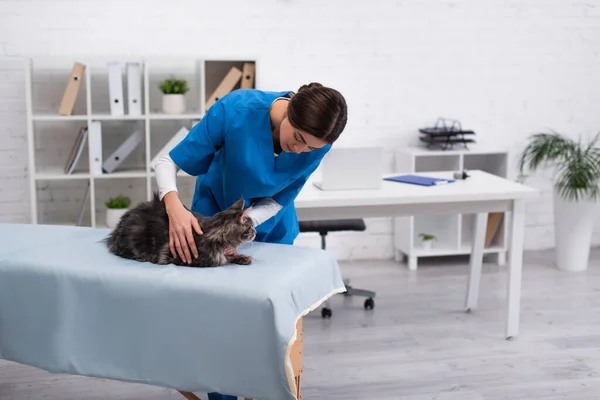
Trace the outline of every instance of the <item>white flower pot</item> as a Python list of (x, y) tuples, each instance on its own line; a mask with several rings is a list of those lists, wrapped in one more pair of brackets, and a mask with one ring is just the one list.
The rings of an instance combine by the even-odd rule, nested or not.
[(124, 209), (116, 209), (108, 208), (107, 210), (106, 221), (108, 227), (112, 229), (116, 227), (119, 221), (125, 213), (129, 210), (128, 208)]
[(423, 241), (421, 242), (422, 246), (423, 249), (430, 250), (432, 248), (433, 242), (434, 241), (428, 240), (427, 241)]
[(554, 189), (555, 253), (557, 266), (560, 270), (567, 271), (585, 271), (588, 265), (593, 228), (598, 209), (598, 203), (589, 200), (571, 201), (565, 200), (556, 193), (558, 192)]
[(163, 94), (163, 105), (162, 103), (163, 112), (167, 114), (183, 114), (186, 109), (186, 105), (185, 96), (182, 94)]

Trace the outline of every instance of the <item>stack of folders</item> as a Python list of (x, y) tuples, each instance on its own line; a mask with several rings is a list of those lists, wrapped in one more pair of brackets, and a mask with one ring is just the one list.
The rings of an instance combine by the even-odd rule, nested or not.
[[(141, 63), (135, 62), (129, 62), (124, 64), (127, 77), (127, 109), (128, 115), (134, 116), (138, 116), (142, 115), (142, 95), (141, 91), (142, 83), (142, 68)], [(116, 61), (112, 61), (108, 63), (108, 80), (110, 104), (110, 113), (114, 116), (123, 116), (125, 113), (125, 107), (123, 77), (123, 63)]]
[[(128, 62), (124, 64), (127, 78), (127, 109), (128, 115), (134, 116), (138, 116), (142, 115), (142, 65), (138, 62)], [(108, 69), (108, 84), (110, 103), (110, 112), (112, 116), (123, 116), (125, 112), (124, 87), (123, 80), (123, 63), (116, 61), (112, 61), (107, 63)], [(80, 91), (86, 69), (85, 65), (79, 62), (75, 62), (68, 79), (58, 111), (60, 115), (72, 115), (77, 97)]]
[(402, 175), (384, 178), (384, 180), (403, 183), (425, 186), (435, 186), (442, 185), (454, 182), (454, 180), (415, 175), (408, 174), (406, 175)]

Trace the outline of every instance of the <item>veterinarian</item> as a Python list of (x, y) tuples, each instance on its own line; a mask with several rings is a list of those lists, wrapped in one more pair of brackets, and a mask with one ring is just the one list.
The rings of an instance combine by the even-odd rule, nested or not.
[[(196, 218), (185, 208), (178, 195), (176, 177), (179, 169), (197, 178), (191, 209), (204, 215), (212, 215), (225, 209), (243, 196), (247, 206), (253, 205), (247, 214), (252, 219), (257, 231), (256, 241), (273, 243), (292, 244), (299, 232), (294, 200), (311, 174), (315, 171), (323, 157), (345, 128), (347, 121), (347, 107), (344, 97), (336, 90), (317, 83), (304, 85), (296, 92), (271, 92), (254, 89), (240, 89), (232, 91), (212, 105), (202, 119), (170, 153), (160, 158), (154, 166), (159, 195), (165, 204), (170, 221), (170, 248), (172, 253), (191, 263), (191, 256), (197, 257), (197, 251), (193, 245), (192, 230), (202, 233)], [(236, 397), (210, 393), (209, 400), (235, 400)]]

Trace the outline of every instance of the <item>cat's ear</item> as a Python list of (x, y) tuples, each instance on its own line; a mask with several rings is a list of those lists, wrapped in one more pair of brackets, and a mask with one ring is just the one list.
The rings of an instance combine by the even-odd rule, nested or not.
[(239, 200), (234, 203), (230, 208), (235, 210), (242, 211), (244, 208), (244, 200), (242, 195)]

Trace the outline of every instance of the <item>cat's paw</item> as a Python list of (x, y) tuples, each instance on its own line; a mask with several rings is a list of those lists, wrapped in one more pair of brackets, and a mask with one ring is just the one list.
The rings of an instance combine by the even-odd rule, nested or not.
[(252, 257), (245, 255), (237, 254), (237, 255), (230, 258), (230, 262), (235, 264), (244, 265), (250, 265), (253, 261)]

